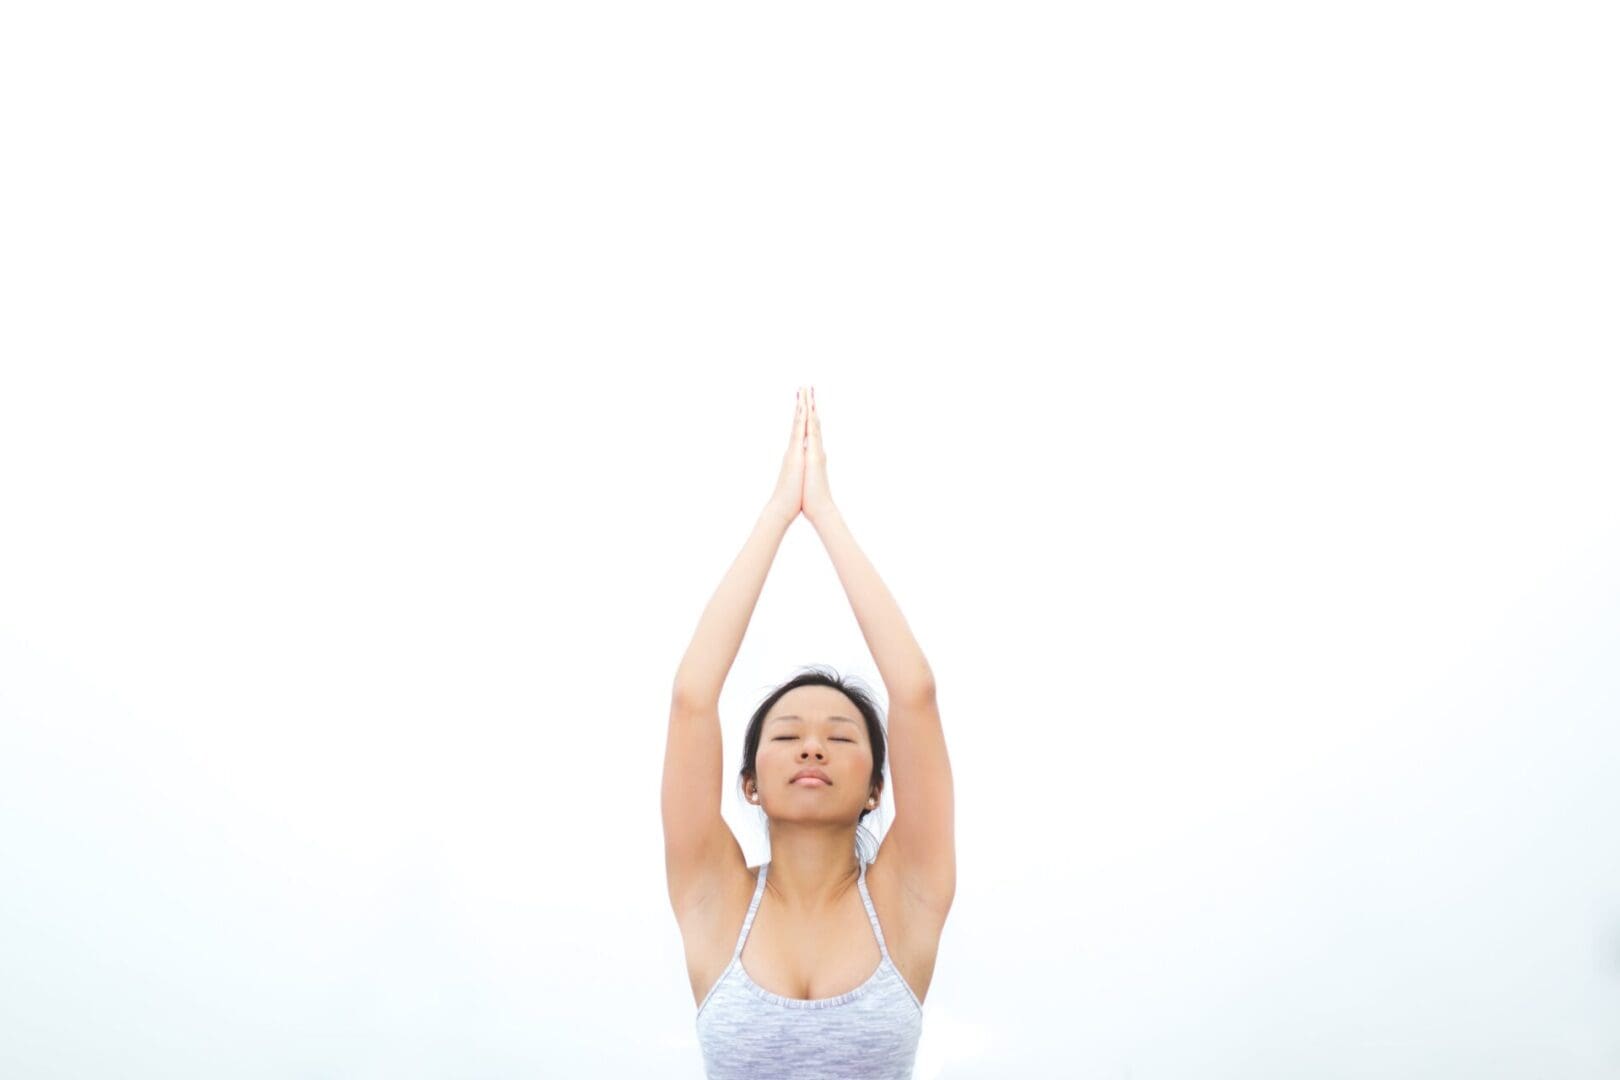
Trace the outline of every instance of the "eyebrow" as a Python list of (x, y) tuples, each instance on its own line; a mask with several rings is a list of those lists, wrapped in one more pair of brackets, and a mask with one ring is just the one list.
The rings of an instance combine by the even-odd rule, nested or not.
[[(769, 723), (775, 724), (778, 721), (786, 721), (790, 720), (797, 721), (804, 719), (799, 716), (790, 714), (774, 717)], [(857, 722), (847, 717), (839, 716), (832, 716), (827, 718), (831, 721), (839, 721), (853, 724)]]

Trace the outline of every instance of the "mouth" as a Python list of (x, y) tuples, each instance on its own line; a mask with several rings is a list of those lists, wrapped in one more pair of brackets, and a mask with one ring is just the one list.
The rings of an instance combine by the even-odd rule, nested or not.
[(828, 784), (819, 778), (810, 776), (795, 779), (792, 783), (797, 786), (803, 786), (824, 787)]

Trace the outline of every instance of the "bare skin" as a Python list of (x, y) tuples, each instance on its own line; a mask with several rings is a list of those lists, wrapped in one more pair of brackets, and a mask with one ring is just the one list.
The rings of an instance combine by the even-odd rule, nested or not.
[[(849, 698), (830, 686), (804, 686), (793, 689), (776, 702), (765, 719), (758, 748), (754, 782), (744, 785), (748, 800), (762, 807), (769, 821), (771, 864), (766, 890), (785, 910), (813, 917), (838, 906), (841, 900), (855, 890), (859, 867), (854, 854), (857, 828), (862, 810), (876, 810), (882, 786), (871, 782), (873, 752), (864, 720)], [(795, 782), (793, 778), (808, 767), (826, 773), (829, 783)]]
[[(666, 758), (663, 805), (670, 898), (682, 931), (695, 1004), (701, 1003), (729, 962), (759, 878), (711, 801), (721, 776), (718, 697), (781, 537), (802, 512), (828, 549), (889, 693), (887, 762), (905, 798), (865, 876), (892, 961), (920, 1001), (926, 996), (955, 885), (953, 786), (931, 671), (902, 614), (832, 503), (814, 398), (801, 391), (777, 486), (755, 531), (712, 598), (676, 677)], [(745, 794), (769, 819), (771, 870), (740, 961), (746, 975), (766, 991), (801, 1000), (835, 997), (861, 985), (874, 974), (881, 957), (859, 890), (855, 837), (862, 811), (882, 804), (882, 781), (872, 779), (873, 749), (863, 718), (850, 699), (835, 687), (799, 686), (775, 702), (762, 729), (753, 775), (744, 784)], [(824, 772), (826, 784), (794, 782), (806, 767)]]

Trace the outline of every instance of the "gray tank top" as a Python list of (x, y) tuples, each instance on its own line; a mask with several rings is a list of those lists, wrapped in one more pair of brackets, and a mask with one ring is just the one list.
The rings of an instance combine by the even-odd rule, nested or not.
[(730, 962), (697, 1009), (696, 1024), (708, 1080), (751, 1080), (776, 1075), (834, 1080), (911, 1080), (922, 1023), (922, 1004), (892, 962), (865, 882), (866, 861), (861, 861), (858, 887), (882, 954), (877, 969), (863, 984), (839, 996), (817, 999), (795, 999), (774, 994), (753, 982), (739, 960), (764, 891), (769, 862), (760, 865), (756, 888)]

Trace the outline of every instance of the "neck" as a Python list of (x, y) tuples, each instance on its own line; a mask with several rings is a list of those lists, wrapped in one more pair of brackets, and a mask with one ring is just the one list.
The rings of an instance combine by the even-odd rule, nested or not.
[(854, 848), (855, 832), (853, 828), (830, 829), (825, 826), (808, 826), (789, 823), (773, 823), (770, 829), (771, 847), (770, 869), (765, 887), (784, 907), (803, 912), (817, 912), (831, 909), (856, 885), (860, 872), (860, 864)]

